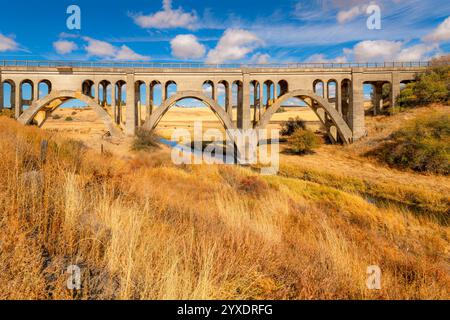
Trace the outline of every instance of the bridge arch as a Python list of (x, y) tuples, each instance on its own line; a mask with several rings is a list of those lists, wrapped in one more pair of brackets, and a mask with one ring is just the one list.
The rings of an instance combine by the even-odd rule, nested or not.
[(103, 122), (108, 131), (114, 136), (120, 136), (121, 134), (120, 130), (116, 128), (108, 113), (92, 98), (78, 91), (64, 90), (66, 91), (54, 91), (43, 98), (34, 102), (18, 119), (19, 122), (25, 125), (29, 125), (36, 121), (36, 118), (40, 112), (42, 115), (39, 120), (40, 121), (39, 126), (43, 124), (47, 118), (48, 114), (58, 108), (64, 102), (71, 99), (78, 99), (93, 108), (97, 115)]
[(206, 104), (216, 115), (222, 123), (225, 129), (234, 129), (233, 124), (229, 116), (223, 108), (214, 100), (208, 97), (201, 92), (195, 91), (184, 91), (182, 92), (178, 92), (169, 98), (165, 100), (162, 104), (151, 116), (144, 124), (144, 128), (148, 130), (154, 130), (163, 117), (168, 111), (168, 110), (178, 102), (184, 99), (195, 99), (200, 101)]
[(352, 142), (352, 132), (347, 124), (338, 112), (326, 99), (316, 95), (313, 91), (307, 90), (295, 90), (284, 95), (279, 98), (275, 102), (263, 115), (256, 127), (256, 129), (264, 129), (269, 123), (271, 118), (288, 99), (297, 98), (304, 100), (311, 100), (311, 104), (307, 103), (313, 110), (327, 130), (331, 138), (336, 142), (338, 137), (346, 144)]

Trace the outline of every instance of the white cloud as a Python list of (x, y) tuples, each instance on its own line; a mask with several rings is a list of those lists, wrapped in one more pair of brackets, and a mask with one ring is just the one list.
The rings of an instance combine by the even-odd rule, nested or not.
[(252, 57), (251, 62), (258, 64), (268, 64), (269, 62), (270, 56), (269, 54), (265, 54), (257, 53)]
[(363, 41), (355, 45), (352, 51), (346, 49), (344, 52), (348, 54), (353, 53), (356, 62), (388, 61), (393, 61), (399, 53), (402, 47), (402, 42), (381, 40), (376, 40), (370, 41)]
[(88, 56), (116, 60), (132, 60), (136, 61), (143, 60), (149, 60), (150, 57), (138, 54), (128, 47), (124, 45), (120, 47), (116, 47), (111, 44), (107, 42), (98, 40), (88, 37), (82, 38), (89, 43), (85, 48)]
[(343, 49), (346, 59), (357, 62), (389, 62), (396, 61), (405, 62), (425, 60), (429, 59), (439, 49), (438, 45), (419, 44), (405, 48), (405, 43), (398, 41), (374, 40), (376, 41), (363, 41), (355, 45), (353, 49)]
[(88, 37), (84, 37), (83, 39), (88, 42), (88, 44), (85, 48), (88, 55), (91, 56), (105, 58), (110, 58), (114, 57), (116, 53), (116, 49), (114, 46), (107, 42), (98, 40)]
[(0, 52), (13, 51), (20, 49), (17, 43), (13, 38), (5, 36), (2, 34), (0, 34)]
[(125, 45), (122, 45), (116, 52), (115, 59), (114, 57), (115, 60), (130, 61), (141, 61), (148, 60), (151, 58), (150, 57), (138, 54), (131, 49)]
[(206, 50), (205, 46), (198, 42), (198, 39), (194, 35), (190, 34), (184, 35), (179, 35), (172, 39), (170, 43), (171, 43), (172, 55), (177, 58), (184, 59), (195, 59), (202, 58), (205, 54)]
[(435, 50), (440, 49), (438, 45), (419, 44), (414, 46), (407, 48), (402, 49), (398, 55), (396, 60), (399, 61), (414, 61), (427, 60), (431, 57), (430, 56)]
[(351, 21), (364, 13), (363, 8), (364, 7), (359, 6), (355, 6), (347, 10), (345, 10), (338, 12), (337, 19), (338, 23), (343, 24), (341, 23), (345, 23)]
[(445, 21), (438, 26), (435, 30), (426, 36), (424, 37), (424, 41), (433, 42), (450, 41), (450, 17), (448, 17)]
[(248, 31), (241, 29), (227, 29), (224, 33), (220, 40), (215, 48), (209, 51), (206, 61), (209, 63), (221, 63), (225, 61), (236, 60), (242, 59), (259, 47), (264, 43), (254, 34)]
[(134, 22), (139, 26), (143, 28), (170, 29), (168, 28), (181, 28), (194, 29), (198, 19), (197, 15), (195, 11), (189, 13), (184, 11), (181, 7), (177, 9), (172, 9), (172, 0), (163, 0), (163, 10), (150, 15), (146, 15), (140, 14), (133, 16)]
[(72, 41), (60, 40), (53, 43), (53, 46), (57, 53), (62, 55), (66, 54), (71, 53), (77, 49), (78, 47), (76, 43)]

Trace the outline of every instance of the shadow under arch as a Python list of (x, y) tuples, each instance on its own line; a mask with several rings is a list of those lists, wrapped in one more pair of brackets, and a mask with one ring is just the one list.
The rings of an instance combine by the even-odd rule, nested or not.
[(168, 110), (178, 102), (184, 99), (195, 99), (200, 101), (206, 104), (216, 115), (219, 119), (226, 130), (235, 129), (231, 120), (229, 116), (223, 108), (214, 100), (206, 96), (202, 92), (194, 91), (184, 91), (182, 92), (178, 92), (169, 98), (165, 100), (162, 104), (151, 116), (144, 124), (144, 129), (151, 130), (155, 129), (158, 124), (161, 120), (164, 115), (168, 112)]
[(263, 115), (261, 119), (257, 124), (255, 128), (258, 129), (264, 129), (269, 123), (273, 115), (279, 110), (283, 103), (292, 98), (299, 98), (303, 100), (307, 98), (311, 99), (318, 104), (317, 108), (307, 103), (309, 106), (316, 114), (322, 123), (327, 129), (330, 136), (332, 135), (326, 121), (326, 115), (320, 115), (318, 111), (319, 109), (323, 108), (337, 130), (337, 133), (344, 144), (351, 143), (353, 134), (350, 128), (332, 104), (328, 103), (325, 98), (323, 98), (317, 95), (312, 91), (308, 90), (294, 90), (296, 91), (289, 92), (278, 98), (275, 102)]
[(122, 136), (121, 130), (116, 127), (107, 111), (100, 106), (94, 99), (78, 91), (62, 90), (64, 91), (54, 91), (41, 99), (34, 102), (18, 119), (19, 123), (26, 125), (32, 124), (38, 114), (44, 112), (44, 113), (39, 120), (39, 127), (46, 121), (48, 114), (56, 109), (65, 102), (71, 99), (77, 99), (85, 103), (93, 109), (97, 115), (103, 122), (105, 126), (112, 136), (118, 137)]

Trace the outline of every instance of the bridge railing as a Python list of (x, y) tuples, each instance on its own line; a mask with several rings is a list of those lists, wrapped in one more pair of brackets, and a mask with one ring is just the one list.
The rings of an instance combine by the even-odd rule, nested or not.
[(93, 61), (60, 61), (16, 60), (0, 60), (0, 67), (62, 67), (85, 68), (120, 68), (143, 69), (232, 69), (255, 68), (269, 68), (302, 69), (312, 69), (365, 68), (378, 68), (401, 67), (407, 68), (410, 67), (427, 67), (432, 64), (428, 61), (398, 62), (380, 62), (358, 63), (279, 63), (257, 64), (216, 64), (180, 62), (125, 62)]

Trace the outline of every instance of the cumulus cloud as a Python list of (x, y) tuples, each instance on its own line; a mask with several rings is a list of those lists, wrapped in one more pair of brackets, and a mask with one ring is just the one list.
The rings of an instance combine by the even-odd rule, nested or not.
[(13, 38), (9, 37), (6, 36), (0, 33), (0, 52), (13, 51), (20, 49), (18, 44)]
[(138, 54), (128, 47), (124, 45), (120, 47), (116, 47), (109, 43), (104, 41), (98, 40), (88, 37), (82, 38), (89, 43), (85, 47), (88, 56), (116, 60), (134, 60), (132, 61), (149, 60), (150, 57)]
[(71, 53), (77, 49), (78, 47), (76, 43), (72, 41), (62, 40), (60, 40), (53, 43), (53, 46), (57, 53), (62, 55)]
[(115, 58), (113, 59), (117, 60), (126, 61), (126, 60), (131, 61), (141, 61), (148, 60), (151, 58), (150, 57), (142, 55), (139, 54), (135, 52), (127, 46), (126, 45), (122, 45), (116, 52)]
[(88, 55), (90, 56), (106, 58), (110, 58), (114, 57), (116, 53), (116, 49), (113, 45), (109, 43), (104, 41), (98, 40), (88, 37), (84, 37), (83, 39), (88, 43), (86, 47), (85, 48)]
[(376, 40), (370, 41), (363, 41), (355, 45), (352, 51), (348, 50), (344, 50), (348, 54), (353, 53), (356, 62), (360, 62), (383, 61), (393, 61), (400, 51), (402, 47), (402, 42), (382, 40)]
[(367, 62), (402, 61), (406, 62), (424, 60), (428, 59), (435, 51), (439, 49), (439, 45), (433, 45), (419, 44), (409, 47), (405, 47), (403, 42), (397, 41), (375, 40), (373, 41), (363, 41), (355, 45), (353, 49), (344, 49), (344, 52), (347, 57), (354, 57), (354, 59), (348, 59), (360, 62)]
[(206, 50), (205, 46), (198, 42), (198, 38), (191, 34), (184, 35), (179, 35), (172, 39), (170, 43), (171, 44), (172, 54), (174, 57), (182, 59), (195, 59), (202, 58), (205, 54)]
[(259, 47), (263, 44), (262, 40), (252, 33), (248, 31), (241, 29), (235, 29), (231, 28), (226, 30), (215, 48), (209, 51), (206, 59), (207, 63), (222, 63), (226, 61), (238, 60), (242, 59)]
[(173, 28), (179, 28), (194, 29), (198, 19), (197, 15), (195, 11), (189, 12), (185, 12), (180, 6), (177, 10), (172, 8), (172, 0), (163, 0), (163, 10), (149, 15), (139, 14), (133, 16), (134, 22), (139, 26), (143, 28), (168, 29)]
[(430, 56), (435, 50), (439, 49), (439, 45), (436, 44), (434, 45), (423, 44), (420, 44), (407, 48), (402, 49), (399, 53), (396, 60), (399, 61), (413, 61), (426, 60), (430, 58)]
[(424, 37), (424, 41), (431, 42), (433, 42), (450, 41), (450, 17), (448, 17), (445, 21), (440, 24), (435, 30), (426, 36)]

